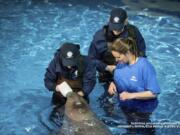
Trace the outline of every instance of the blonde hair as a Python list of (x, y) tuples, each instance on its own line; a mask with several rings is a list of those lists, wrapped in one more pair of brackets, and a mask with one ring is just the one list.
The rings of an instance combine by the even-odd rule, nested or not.
[(121, 39), (123, 38), (119, 38), (117, 39), (113, 42), (111, 47), (111, 51), (115, 51), (123, 54), (126, 54), (128, 51), (135, 55), (135, 57), (138, 57), (138, 51), (137, 46), (135, 40), (131, 39), (133, 38), (129, 38)]

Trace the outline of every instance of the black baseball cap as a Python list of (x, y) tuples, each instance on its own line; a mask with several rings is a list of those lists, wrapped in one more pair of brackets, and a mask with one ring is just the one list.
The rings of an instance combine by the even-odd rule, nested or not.
[(114, 8), (111, 12), (110, 14), (109, 27), (110, 30), (122, 31), (122, 30), (124, 27), (125, 26), (124, 22), (127, 17), (127, 14), (125, 10), (121, 8)]
[(60, 49), (61, 53), (61, 58), (63, 66), (77, 66), (79, 57), (80, 55), (80, 46), (78, 44), (68, 43), (64, 43), (61, 47)]

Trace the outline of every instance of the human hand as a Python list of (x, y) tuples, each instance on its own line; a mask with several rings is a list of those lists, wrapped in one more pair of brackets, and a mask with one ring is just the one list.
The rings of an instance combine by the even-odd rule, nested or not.
[(78, 91), (77, 94), (82, 97), (84, 96), (84, 95), (83, 91)]
[(115, 82), (111, 82), (108, 89), (108, 93), (111, 95), (112, 95), (116, 94), (117, 90), (116, 91), (116, 87), (114, 83)]
[(65, 98), (68, 93), (73, 91), (70, 86), (69, 86), (67, 82), (65, 82), (65, 81), (57, 85), (55, 90), (58, 92), (60, 92)]
[(116, 67), (115, 65), (107, 65), (105, 69), (105, 70), (111, 72), (109, 73), (113, 73), (113, 72)]
[(125, 100), (134, 99), (134, 93), (130, 93), (126, 91), (123, 91), (123, 92), (119, 94), (119, 96), (120, 100), (125, 101)]

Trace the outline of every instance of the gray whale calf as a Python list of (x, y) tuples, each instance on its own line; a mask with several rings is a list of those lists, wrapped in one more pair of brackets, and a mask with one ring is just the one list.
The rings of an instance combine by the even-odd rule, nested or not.
[(56, 135), (112, 135), (111, 131), (109, 130), (103, 122), (99, 120), (94, 112), (92, 112), (90, 108), (86, 102), (82, 97), (77, 94), (73, 92), (69, 92), (67, 95), (67, 100), (65, 106), (65, 114), (64, 118), (63, 125), (60, 130), (60, 131), (55, 134)]

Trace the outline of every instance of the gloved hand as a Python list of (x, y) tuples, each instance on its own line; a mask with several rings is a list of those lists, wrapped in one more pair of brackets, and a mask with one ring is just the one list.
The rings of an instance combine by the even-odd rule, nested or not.
[(56, 86), (56, 91), (61, 93), (65, 98), (69, 92), (73, 92), (73, 91), (70, 86), (69, 86), (67, 82), (66, 83), (65, 81), (61, 83)]

